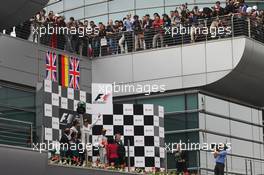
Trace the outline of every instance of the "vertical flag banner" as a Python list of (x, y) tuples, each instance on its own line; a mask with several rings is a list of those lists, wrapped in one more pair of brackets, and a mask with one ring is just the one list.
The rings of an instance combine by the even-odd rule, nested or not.
[(64, 55), (60, 55), (58, 56), (59, 62), (59, 84), (64, 87), (68, 87), (69, 83), (69, 60), (68, 56)]
[(57, 82), (57, 58), (56, 53), (51, 52), (47, 52), (46, 55), (46, 79)]
[(76, 89), (80, 89), (80, 83), (79, 85), (80, 79), (80, 64), (79, 66), (80, 61), (79, 59), (75, 57), (71, 57), (70, 59), (69, 72), (70, 80), (69, 87), (72, 88)]

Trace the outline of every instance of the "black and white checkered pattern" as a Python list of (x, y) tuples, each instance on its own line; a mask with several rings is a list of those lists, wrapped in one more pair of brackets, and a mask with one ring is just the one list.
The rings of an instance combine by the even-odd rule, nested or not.
[[(104, 115), (96, 124), (93, 129), (93, 143), (97, 143), (102, 128), (107, 129), (106, 136), (111, 137), (117, 133), (121, 133), (126, 149), (128, 149), (128, 140), (130, 143), (129, 151), (130, 153), (130, 162), (132, 167), (143, 168), (148, 171), (154, 167), (159, 168), (164, 168), (164, 160), (165, 156), (164, 149), (164, 114), (163, 107), (154, 105), (144, 104), (132, 105), (134, 104), (114, 104), (113, 115)], [(97, 159), (95, 151), (93, 157), (94, 161)], [(93, 122), (97, 118), (92, 117)]]
[[(129, 151), (130, 155), (130, 162), (132, 167), (143, 168), (147, 171), (152, 170), (153, 167), (160, 168), (164, 168), (165, 149), (164, 138), (164, 107), (147, 104), (139, 104), (135, 105), (131, 104), (113, 104), (113, 114), (109, 115), (103, 115), (92, 129), (92, 143), (95, 145), (98, 141), (102, 128), (107, 129), (106, 136), (112, 138), (114, 134), (119, 133), (122, 135), (126, 149), (128, 149), (128, 140), (130, 143)], [(62, 129), (65, 127), (65, 121), (70, 120), (71, 116), (76, 115), (77, 102), (82, 101), (86, 102), (88, 114), (91, 107), (90, 103), (91, 95), (83, 91), (77, 91), (73, 89), (61, 87), (56, 83), (45, 79), (43, 88), (44, 110), (43, 125), (45, 129), (44, 134), (44, 141), (59, 141)], [(93, 151), (93, 158), (94, 161), (98, 159), (96, 151)], [(96, 115), (92, 115), (92, 122), (96, 121), (98, 116)], [(67, 117), (60, 117), (65, 116)]]
[(81, 101), (86, 102), (87, 111), (90, 111), (89, 107), (91, 106), (89, 102), (90, 102), (91, 95), (87, 93), (84, 91), (75, 90), (71, 88), (67, 88), (60, 86), (56, 82), (52, 82), (49, 80), (45, 80), (44, 83), (43, 93), (44, 105), (44, 117), (42, 121), (43, 121), (44, 130), (44, 140), (47, 141), (59, 141), (59, 140), (61, 136), (61, 129), (63, 129), (67, 124), (67, 120), (69, 121), (77, 114), (76, 111), (78, 102)]

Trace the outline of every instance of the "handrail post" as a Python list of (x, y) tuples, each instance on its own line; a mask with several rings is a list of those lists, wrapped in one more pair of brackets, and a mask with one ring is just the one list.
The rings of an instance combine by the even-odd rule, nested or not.
[(248, 24), (248, 37), (251, 38), (251, 22), (250, 18), (247, 18)]
[(200, 169), (201, 165), (200, 164), (200, 151), (197, 151), (197, 167), (198, 165), (197, 170), (197, 174), (201, 175), (199, 174), (201, 174)]
[(226, 163), (225, 162), (226, 167), (226, 175), (228, 175), (228, 164), (227, 157), (225, 161)]
[(232, 30), (231, 28), (232, 32), (232, 40), (234, 37), (234, 30), (235, 32), (234, 28), (235, 24), (234, 26), (234, 15), (232, 13), (231, 18), (231, 24)]
[(247, 163), (247, 159), (245, 159), (245, 167), (246, 175), (248, 175)]
[[(207, 24), (207, 19), (205, 19), (204, 22), (206, 29), (208, 27)], [(205, 37), (205, 41), (209, 40), (208, 39), (208, 34), (206, 34)]]
[(250, 160), (250, 174), (253, 175), (252, 162), (252, 160)]
[(33, 147), (33, 126), (34, 125), (30, 124), (30, 146)]
[(166, 149), (165, 150), (165, 163), (164, 161), (165, 165), (165, 174), (167, 175), (168, 173), (168, 169), (167, 162), (168, 164), (167, 156), (168, 158), (167, 153), (168, 153)]
[(130, 172), (131, 163), (130, 160), (130, 140), (128, 138), (128, 151), (127, 149), (128, 153), (128, 172)]

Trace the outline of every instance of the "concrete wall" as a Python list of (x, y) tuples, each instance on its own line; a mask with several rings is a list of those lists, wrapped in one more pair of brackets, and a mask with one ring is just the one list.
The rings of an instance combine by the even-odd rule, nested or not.
[[(8, 36), (0, 34), (0, 80), (10, 81), (11, 82), (33, 87), (37, 87), (37, 82), (42, 82), (45, 77), (45, 55), (47, 51), (52, 51), (51, 48), (40, 45), (27, 41), (21, 39)], [(91, 70), (91, 61), (84, 57), (81, 57), (81, 88), (86, 91), (90, 92), (92, 79)], [(54, 50), (57, 54), (62, 53), (60, 50)], [(65, 53), (70, 56), (73, 54)], [(72, 56), (77, 56), (76, 54)]]
[[(149, 84), (166, 85), (166, 89), (170, 90), (194, 87), (206, 85), (218, 80), (222, 78), (230, 72), (238, 63), (242, 57), (245, 44), (245, 38), (239, 38), (235, 39), (217, 40), (215, 41), (203, 42), (181, 46), (177, 46), (169, 48), (145, 51), (129, 54), (96, 59), (93, 61), (92, 68), (93, 81), (98, 82), (111, 83), (115, 82), (120, 84), (122, 83), (135, 84)], [(114, 95), (119, 96), (124, 94), (120, 93)]]
[[(1, 154), (0, 164), (1, 174), (6, 175), (59, 175), (63, 174), (64, 175), (98, 175), (96, 174), (105, 175), (113, 175), (118, 174), (115, 172), (101, 170), (89, 169), (74, 167), (69, 167), (52, 165), (48, 165), (48, 157), (47, 153), (40, 153), (31, 149), (28, 149), (2, 145), (0, 145), (0, 156)], [(121, 175), (126, 173), (117, 173)]]

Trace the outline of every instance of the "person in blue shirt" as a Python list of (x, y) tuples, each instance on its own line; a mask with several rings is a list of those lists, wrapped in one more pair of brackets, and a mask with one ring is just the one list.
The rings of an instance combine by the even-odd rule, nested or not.
[(216, 150), (215, 148), (214, 156), (216, 164), (215, 166), (214, 173), (216, 175), (224, 175), (225, 163), (226, 158), (227, 154), (227, 150), (226, 152), (227, 147), (225, 145), (222, 147), (221, 147), (218, 145), (216, 145)]
[(133, 30), (132, 26), (134, 21), (133, 20), (132, 18), (131, 20), (131, 14), (128, 14), (125, 19), (124, 22), (123, 22), (126, 29), (126, 32), (124, 33), (125, 41), (126, 45), (127, 43), (127, 50), (128, 52), (132, 52), (133, 50)]

